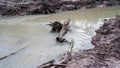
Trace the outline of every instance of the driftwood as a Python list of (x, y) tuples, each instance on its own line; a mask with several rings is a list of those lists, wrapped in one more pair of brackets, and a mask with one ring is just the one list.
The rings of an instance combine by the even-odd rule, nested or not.
[(73, 38), (70, 43), (70, 47), (67, 52), (68, 53), (66, 54), (71, 56), (74, 44)]
[(38, 68), (48, 68), (53, 66), (54, 60), (50, 60), (52, 61), (49, 61), (37, 67)]
[(56, 37), (56, 40), (59, 42), (69, 42), (64, 38), (63, 37), (66, 33), (68, 30), (67, 29), (69, 28), (70, 18), (68, 21), (64, 22), (64, 23), (60, 32), (59, 33), (58, 37)]
[(69, 29), (69, 24), (71, 20), (70, 18), (69, 20), (63, 23), (57, 22), (59, 21), (51, 22), (49, 23), (51, 24), (47, 24), (52, 27), (51, 32), (55, 32), (59, 33), (58, 37), (56, 37), (56, 41), (57, 41), (62, 43), (63, 42), (69, 42), (64, 38), (63, 37), (67, 32), (69, 30), (68, 27)]
[(52, 60), (50, 61), (49, 61), (37, 67), (38, 68), (51, 68), (62, 67), (66, 67), (66, 64), (55, 64), (54, 61), (56, 60)]

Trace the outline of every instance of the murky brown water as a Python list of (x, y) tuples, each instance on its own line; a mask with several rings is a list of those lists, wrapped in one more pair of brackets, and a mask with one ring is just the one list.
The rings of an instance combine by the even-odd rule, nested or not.
[[(102, 22), (103, 18), (107, 18), (112, 17), (117, 14), (120, 14), (120, 6), (116, 6), (118, 7), (97, 8), (93, 9), (89, 9), (73, 11), (63, 12), (55, 14), (47, 15), (38, 15), (20, 16), (8, 17), (4, 18), (0, 18), (0, 58), (15, 52), (19, 49), (20, 51), (15, 54), (8, 57), (2, 60), (0, 60), (0, 68), (35, 68), (41, 64), (55, 58), (59, 57), (59, 56), (67, 51), (70, 45), (66, 44), (61, 44), (56, 42), (55, 39), (57, 35), (58, 34), (53, 34), (49, 32), (50, 30), (50, 28), (47, 24), (50, 22), (58, 20), (59, 21), (64, 21), (68, 19), (72, 19), (71, 24), (71, 30), (73, 31), (68, 32), (64, 37), (70, 41), (73, 39), (75, 44), (74, 45), (73, 51), (75, 52), (79, 50), (88, 49), (95, 47), (90, 43), (91, 39), (91, 38), (94, 34), (94, 30), (97, 29), (100, 24), (102, 24)], [(23, 49), (22, 48), (26, 47)]]

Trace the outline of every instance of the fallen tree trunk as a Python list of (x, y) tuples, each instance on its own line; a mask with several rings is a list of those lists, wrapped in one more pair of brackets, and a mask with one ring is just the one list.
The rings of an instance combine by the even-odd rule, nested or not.
[(64, 42), (69, 42), (64, 38), (63, 37), (67, 32), (69, 30), (68, 27), (69, 29), (69, 24), (71, 20), (70, 18), (69, 20), (63, 23), (57, 22), (59, 21), (51, 22), (49, 23), (51, 24), (47, 24), (52, 27), (51, 32), (58, 32), (59, 34), (57, 38), (56, 36), (56, 41), (61, 42), (61, 43)]
[(66, 33), (69, 27), (69, 24), (71, 20), (69, 19), (68, 21), (64, 22), (64, 23), (60, 32), (59, 33), (58, 37), (56, 37), (56, 40), (59, 42), (66, 42), (68, 41), (64, 38), (63, 37)]

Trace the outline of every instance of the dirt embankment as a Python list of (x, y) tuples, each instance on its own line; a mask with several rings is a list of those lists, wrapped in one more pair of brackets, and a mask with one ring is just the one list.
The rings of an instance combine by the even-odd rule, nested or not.
[(74, 10), (84, 8), (89, 8), (100, 7), (111, 6), (116, 5), (120, 5), (120, 1), (118, 0), (112, 1), (114, 2), (110, 1), (106, 1), (102, 0), (103, 1), (95, 0), (0, 0), (0, 15), (5, 16), (20, 15), (26, 15), (41, 14), (49, 14), (58, 12), (63, 11)]
[(67, 62), (64, 64), (67, 64), (67, 67), (65, 68), (120, 68), (120, 15), (116, 15), (114, 18), (106, 19), (105, 18), (104, 23), (101, 27), (100, 25), (100, 28), (96, 30), (96, 35), (92, 38), (92, 42), (95, 46), (95, 48), (93, 49), (88, 50), (84, 51), (81, 51), (77, 54), (73, 56), (64, 62)]

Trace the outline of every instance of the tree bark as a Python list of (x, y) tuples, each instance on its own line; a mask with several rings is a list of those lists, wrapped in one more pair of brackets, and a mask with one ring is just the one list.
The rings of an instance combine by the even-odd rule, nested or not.
[(69, 24), (71, 20), (69, 19), (68, 21), (64, 22), (63, 26), (60, 32), (59, 33), (58, 37), (56, 37), (56, 40), (59, 42), (67, 42), (67, 40), (66, 40), (62, 37), (66, 34), (68, 27), (69, 29)]

